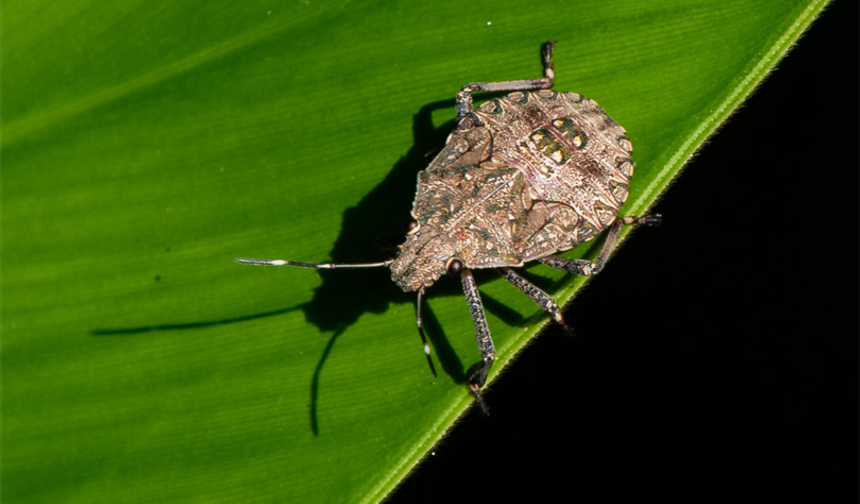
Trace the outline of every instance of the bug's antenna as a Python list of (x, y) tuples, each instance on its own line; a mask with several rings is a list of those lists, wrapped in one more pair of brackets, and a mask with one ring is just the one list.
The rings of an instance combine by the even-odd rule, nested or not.
[(289, 266), (309, 268), (320, 269), (351, 268), (359, 268), (388, 267), (394, 260), (389, 260), (381, 262), (371, 263), (344, 264), (326, 263), (312, 263), (298, 262), (279, 259), (273, 260), (266, 260), (242, 258), (237, 258), (233, 260), (238, 263), (269, 266)]
[(424, 294), (424, 289), (422, 288), (418, 290), (417, 303), (417, 310), (416, 319), (418, 331), (421, 338), (429, 367), (434, 377), (437, 375), (431, 356), (431, 350), (424, 333), (421, 313), (422, 309), (422, 302)]

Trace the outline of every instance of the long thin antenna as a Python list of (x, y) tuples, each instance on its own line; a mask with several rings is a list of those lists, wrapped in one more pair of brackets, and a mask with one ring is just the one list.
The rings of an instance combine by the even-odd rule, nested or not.
[(310, 263), (291, 261), (279, 259), (271, 260), (266, 260), (242, 258), (237, 258), (233, 260), (238, 263), (268, 266), (289, 266), (320, 269), (351, 268), (387, 267), (394, 261), (390, 260), (381, 262), (371, 263), (344, 264), (326, 263)]
[(428, 364), (434, 377), (437, 375), (431, 356), (431, 350), (424, 333), (421, 313), (422, 311), (422, 302), (424, 294), (424, 289), (422, 288), (418, 290), (416, 316), (417, 328), (422, 341)]

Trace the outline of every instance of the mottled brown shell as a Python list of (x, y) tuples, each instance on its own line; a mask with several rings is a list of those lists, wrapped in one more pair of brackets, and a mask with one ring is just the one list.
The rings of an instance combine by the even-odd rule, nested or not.
[(457, 258), (469, 269), (516, 266), (565, 250), (591, 239), (613, 222), (627, 197), (629, 180), (633, 173), (632, 147), (624, 129), (607, 115), (594, 101), (577, 94), (544, 90), (535, 92), (517, 92), (486, 102), (461, 119), (456, 129), (449, 137), (444, 149), (418, 177), (417, 191), (412, 213), (419, 226), (410, 233), (391, 267), (393, 280), (406, 292), (432, 285), (445, 272), (448, 261)]

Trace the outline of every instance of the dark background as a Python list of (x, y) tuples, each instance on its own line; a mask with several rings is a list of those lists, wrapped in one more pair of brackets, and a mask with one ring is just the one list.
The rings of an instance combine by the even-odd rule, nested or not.
[(484, 395), (493, 413), (485, 418), (474, 408), (390, 499), (391, 503), (531, 500), (616, 501), (653, 497), (663, 502), (696, 502), (711, 496), (741, 501), (858, 502), (858, 300), (860, 134), (858, 1), (840, 0), (833, 3), (763, 85), (698, 154), (654, 210), (664, 215), (664, 226), (638, 230), (606, 268), (570, 305), (565, 317), (579, 335), (571, 340), (555, 327), (541, 335)]

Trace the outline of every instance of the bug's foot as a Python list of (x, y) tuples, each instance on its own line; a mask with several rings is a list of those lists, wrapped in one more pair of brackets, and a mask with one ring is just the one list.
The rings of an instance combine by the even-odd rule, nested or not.
[(567, 324), (564, 320), (560, 311), (556, 306), (556, 310), (554, 314), (554, 319), (561, 327), (564, 331), (566, 335), (570, 337), (574, 337), (575, 333), (572, 327)]
[(570, 326), (564, 322), (560, 322), (560, 326), (561, 326), (566, 336), (572, 338), (576, 336), (575, 330)]
[(489, 410), (479, 391), (485, 383), (492, 361), (488, 363), (486, 362), (480, 362), (472, 366), (467, 373), (469, 380), (469, 387), (482, 411), (483, 415), (489, 415)]
[(633, 224), (651, 226), (658, 226), (662, 224), (662, 214), (651, 214), (653, 215), (635, 216), (627, 216), (623, 218), (624, 224), (628, 225)]
[(475, 384), (470, 384), (470, 388), (482, 412), (485, 416), (489, 416), (489, 410), (484, 400), (480, 393), (480, 387)]

